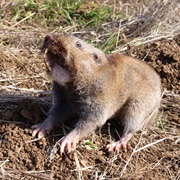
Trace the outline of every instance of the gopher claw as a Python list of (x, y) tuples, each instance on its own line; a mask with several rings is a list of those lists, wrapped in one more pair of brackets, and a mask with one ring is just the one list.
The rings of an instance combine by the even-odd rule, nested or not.
[(79, 136), (76, 131), (76, 130), (71, 132), (67, 135), (59, 142), (60, 146), (60, 153), (61, 155), (66, 152), (69, 153), (72, 151), (74, 151), (76, 148), (76, 144), (77, 144), (79, 140)]

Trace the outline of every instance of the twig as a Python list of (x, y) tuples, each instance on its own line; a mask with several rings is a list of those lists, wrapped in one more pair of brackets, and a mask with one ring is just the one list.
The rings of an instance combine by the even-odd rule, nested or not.
[(32, 173), (34, 172), (30, 171), (31, 172), (25, 171), (27, 172), (20, 170), (18, 170), (10, 168), (5, 168), (6, 172), (8, 170), (13, 172), (28, 176), (35, 178), (41, 179), (44, 180), (48, 180), (52, 179), (52, 176), (48, 174), (43, 175), (33, 174)]
[(57, 153), (59, 144), (64, 137), (63, 137), (57, 141), (53, 147), (51, 151), (49, 157), (51, 163), (52, 161), (53, 160), (56, 153)]
[(0, 167), (2, 175), (2, 179), (4, 180), (5, 179), (6, 171), (4, 169), (3, 165), (7, 162), (9, 162), (9, 159), (6, 159), (1, 165), (0, 163)]
[(85, 171), (89, 169), (92, 169), (94, 167), (92, 166), (87, 166), (89, 167), (79, 168), (78, 168), (71, 170), (71, 172), (76, 171)]
[(43, 138), (41, 137), (37, 138), (24, 142), (26, 143), (29, 143), (33, 142), (38, 141)]
[(165, 38), (167, 39), (168, 38), (173, 38), (176, 34), (177, 33), (172, 34), (174, 33), (170, 33), (166, 35), (160, 35), (160, 34), (152, 36), (152, 35), (146, 37), (142, 37), (135, 39), (121, 47), (120, 48), (113, 51), (112, 51), (113, 53), (122, 52), (126, 50), (127, 50), (127, 45), (132, 45), (137, 46), (149, 43), (155, 41)]
[(35, 15), (35, 12), (30, 15), (21, 20), (15, 24), (10, 27), (14, 27), (18, 25), (24, 21)]
[(75, 153), (74, 151), (74, 157), (76, 165), (78, 172), (78, 180), (79, 180), (83, 179), (81, 178), (82, 176), (82, 171), (79, 170), (81, 169), (80, 165), (77, 155), (76, 151)]
[(41, 77), (43, 77), (39, 75), (37, 76), (31, 76), (20, 78), (4, 79), (0, 79), (0, 82), (13, 81), (11, 80), (15, 81), (13, 80), (19, 80), (32, 79)]
[(5, 159), (7, 160), (3, 161), (2, 165), (1, 163), (0, 166), (1, 167), (7, 162), (9, 162), (9, 159)]
[(17, 122), (5, 120), (0, 120), (0, 123), (8, 123), (12, 124), (10, 123), (15, 124), (24, 124), (24, 122)]
[(160, 139), (152, 143), (146, 145), (134, 151), (135, 153), (147, 148), (151, 146), (161, 142), (169, 138), (163, 138), (161, 139)]
[(43, 90), (37, 90), (33, 88), (29, 89), (25, 88), (21, 88), (12, 86), (1, 86), (1, 88), (2, 90), (11, 89), (18, 91), (23, 91), (37, 93), (41, 93), (45, 91)]

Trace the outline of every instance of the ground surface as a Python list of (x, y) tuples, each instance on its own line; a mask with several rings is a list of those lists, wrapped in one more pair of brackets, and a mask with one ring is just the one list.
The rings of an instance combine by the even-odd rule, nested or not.
[[(63, 127), (58, 127), (45, 137), (39, 140), (33, 141), (31, 126), (45, 119), (47, 112), (51, 105), (52, 98), (51, 93), (51, 82), (47, 77), (44, 62), (45, 56), (39, 52), (45, 34), (49, 31), (41, 31), (32, 25), (19, 26), (19, 32), (13, 28), (4, 21), (2, 24), (6, 25), (6, 31), (2, 28), (0, 32), (2, 36), (1, 39), (3, 42), (0, 47), (0, 168), (0, 178), (9, 179), (94, 179), (132, 179), (179, 179), (180, 157), (180, 130), (179, 107), (180, 98), (179, 94), (180, 90), (179, 78), (180, 60), (180, 35), (177, 35), (172, 38), (166, 38), (148, 43), (140, 47), (130, 46), (122, 53), (139, 58), (147, 62), (154, 67), (161, 77), (162, 81), (162, 89), (163, 95), (161, 109), (156, 122), (153, 126), (145, 129), (141, 132), (137, 133), (129, 143), (126, 150), (122, 150), (119, 154), (108, 154), (105, 146), (113, 140), (111, 134), (116, 134), (116, 130), (113, 125), (107, 124), (100, 130), (83, 139), (78, 143), (76, 151), (68, 155), (60, 156), (58, 152), (50, 162), (50, 154), (55, 144), (63, 135)], [(71, 128), (71, 123), (65, 126)], [(87, 140), (93, 142), (88, 145)], [(83, 33), (82, 37), (86, 36)]]

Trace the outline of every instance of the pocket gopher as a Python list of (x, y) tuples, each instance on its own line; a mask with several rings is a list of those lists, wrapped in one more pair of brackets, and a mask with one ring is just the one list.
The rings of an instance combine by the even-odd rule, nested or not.
[(135, 58), (118, 54), (106, 54), (82, 40), (74, 36), (64, 34), (62, 35), (46, 35), (42, 49), (46, 52), (47, 59), (50, 69), (48, 73), (53, 82), (53, 87), (54, 103), (49, 112), (49, 115), (44, 122), (33, 126), (33, 136), (42, 136), (47, 131), (69, 119), (72, 119), (78, 116), (78, 121), (74, 129), (69, 132), (60, 142), (60, 152), (62, 153), (74, 150), (79, 139), (92, 132), (98, 127), (104, 125), (107, 120), (118, 120), (122, 127), (119, 140), (107, 146), (108, 151), (118, 151), (122, 148), (125, 148), (127, 143), (135, 132), (141, 129), (149, 120), (150, 115), (152, 115), (151, 120), (156, 117), (160, 103), (161, 97), (161, 83), (158, 74), (148, 65), (144, 62)]

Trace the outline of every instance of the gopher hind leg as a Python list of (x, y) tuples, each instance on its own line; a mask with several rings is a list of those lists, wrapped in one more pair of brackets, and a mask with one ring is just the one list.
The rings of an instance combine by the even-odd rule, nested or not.
[(132, 137), (134, 133), (141, 129), (144, 125), (149, 124), (149, 121), (153, 120), (156, 118), (158, 111), (158, 105), (151, 105), (146, 103), (144, 104), (137, 101), (136, 100), (136, 104), (134, 100), (134, 102), (128, 102), (124, 107), (118, 114), (119, 117), (115, 117), (119, 119), (123, 129), (121, 131), (120, 137), (119, 141), (114, 142), (108, 145), (107, 148), (108, 151), (115, 151), (120, 152), (118, 151), (122, 148), (126, 148), (127, 143)]

